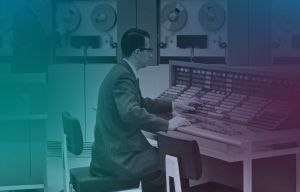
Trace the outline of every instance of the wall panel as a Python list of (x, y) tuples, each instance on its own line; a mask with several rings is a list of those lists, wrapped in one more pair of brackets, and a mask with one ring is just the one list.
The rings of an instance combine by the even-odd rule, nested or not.
[(72, 64), (68, 65), (52, 65), (48, 67), (48, 82), (46, 90), (46, 111), (48, 115), (48, 118), (46, 126), (47, 128), (47, 141), (61, 141), (61, 134), (63, 129), (61, 113), (64, 111), (68, 111), (72, 117), (74, 117), (78, 119), (81, 125), (84, 139), (85, 137), (85, 130), (84, 107), (84, 69), (82, 64)]
[(248, 64), (248, 0), (229, 0), (227, 1), (228, 5), (228, 11), (227, 15), (228, 27), (228, 44), (227, 61), (228, 65), (235, 66), (247, 66)]
[(249, 65), (255, 66), (259, 65), (260, 66), (271, 65), (271, 23), (272, 17), (271, 0), (249, 0)]
[(117, 14), (118, 18), (117, 23), (118, 26), (117, 37), (118, 42), (117, 55), (119, 61), (122, 57), (121, 44), (121, 39), (124, 32), (131, 28), (136, 28), (136, 13), (137, 15), (136, 6), (136, 0), (117, 0)]
[(153, 53), (153, 58), (150, 60), (149, 65), (153, 66), (154, 65), (158, 65), (159, 63), (159, 54), (158, 43), (157, 14), (157, 1), (155, 0), (150, 0), (152, 1), (146, 0), (137, 0), (137, 28), (139, 28), (147, 31), (150, 35), (150, 47), (154, 48)]

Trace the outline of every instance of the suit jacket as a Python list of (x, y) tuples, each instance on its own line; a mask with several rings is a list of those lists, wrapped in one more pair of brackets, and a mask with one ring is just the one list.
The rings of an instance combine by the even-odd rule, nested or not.
[(92, 148), (92, 158), (90, 166), (90, 172), (95, 175), (101, 176), (102, 175), (118, 180), (123, 181), (139, 178), (155, 171), (159, 170), (159, 157), (157, 152), (149, 143), (141, 131), (142, 130), (154, 133), (161, 131), (167, 132), (169, 122), (154, 115), (153, 113), (160, 112), (168, 112), (172, 111), (172, 102), (155, 99), (143, 98), (142, 96), (134, 73), (126, 61), (122, 61), (113, 67), (104, 80), (99, 90), (95, 130), (94, 129), (95, 139)]
[[(24, 5), (21, 9), (17, 11), (14, 17), (13, 28), (13, 54), (12, 73), (47, 73), (47, 65), (50, 60), (50, 55), (47, 51), (52, 47), (60, 45), (60, 34), (57, 32), (52, 33), (54, 34), (47, 35), (33, 10), (26, 5)], [(48, 24), (51, 25), (51, 23)]]

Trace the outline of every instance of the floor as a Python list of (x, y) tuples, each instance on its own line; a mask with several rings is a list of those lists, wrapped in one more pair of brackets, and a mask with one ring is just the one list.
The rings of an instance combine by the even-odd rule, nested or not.
[[(62, 190), (63, 186), (62, 167), (62, 158), (60, 157), (48, 157), (47, 160), (47, 166), (48, 192), (59, 192)], [(69, 162), (69, 168), (88, 166), (89, 166), (91, 159), (92, 158), (68, 158)], [(137, 189), (128, 190), (125, 192), (141, 192), (141, 188), (139, 188)]]

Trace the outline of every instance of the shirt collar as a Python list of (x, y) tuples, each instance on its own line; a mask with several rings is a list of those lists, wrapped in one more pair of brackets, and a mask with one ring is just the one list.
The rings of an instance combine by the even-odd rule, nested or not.
[(133, 65), (132, 66), (131, 61), (130, 63), (127, 59), (123, 58), (123, 60), (127, 62), (131, 68), (134, 73), (136, 77), (137, 80), (139, 78), (138, 75), (137, 71)]
[(36, 17), (37, 15), (37, 14), (35, 10), (30, 6), (26, 3), (24, 4), (29, 7), (33, 12), (35, 15)]

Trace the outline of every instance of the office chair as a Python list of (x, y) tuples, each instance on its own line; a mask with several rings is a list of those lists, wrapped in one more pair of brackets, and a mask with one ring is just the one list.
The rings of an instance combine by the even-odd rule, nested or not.
[(174, 179), (175, 189), (176, 192), (243, 192), (241, 190), (234, 188), (218, 183), (214, 182), (210, 182), (206, 183), (183, 189), (182, 189), (180, 181), (180, 177), (196, 180), (200, 179), (202, 172), (201, 154), (198, 145), (196, 141), (192, 139), (175, 137), (168, 134), (164, 132), (158, 132), (158, 147), (160, 159), (160, 168), (166, 171), (167, 187), (167, 192), (170, 192), (169, 177), (171, 177)]
[(83, 148), (83, 140), (81, 128), (79, 121), (75, 118), (71, 117), (68, 112), (63, 112), (62, 115), (63, 126), (62, 141), (62, 146), (63, 168), (63, 192), (72, 192), (74, 188), (75, 192), (107, 192), (125, 190), (136, 188), (139, 188), (139, 179), (130, 181), (118, 181), (108, 178), (104, 176), (100, 177), (91, 175), (89, 166), (85, 167), (74, 168), (69, 171), (68, 162), (68, 151), (76, 156), (81, 155)]

